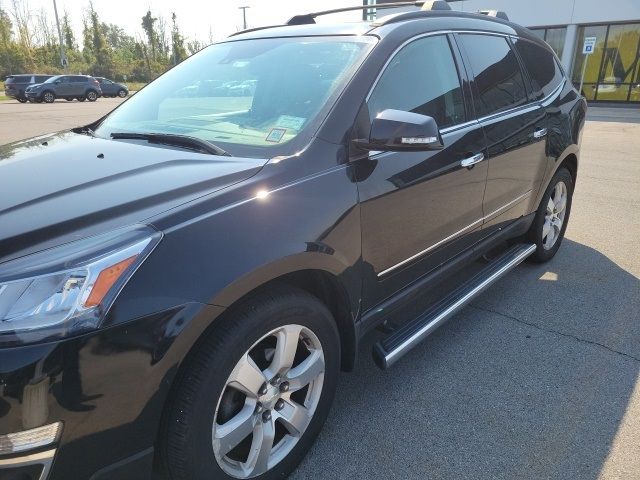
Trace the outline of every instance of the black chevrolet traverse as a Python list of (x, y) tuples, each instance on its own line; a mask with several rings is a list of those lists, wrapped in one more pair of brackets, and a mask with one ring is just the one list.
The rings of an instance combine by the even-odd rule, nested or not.
[[(286, 25), (242, 32), (211, 46), (178, 65), (94, 124), (0, 147), (0, 477), (47, 480), (281, 478), (293, 470), (311, 446), (327, 416), (341, 371), (352, 369), (360, 338), (377, 326), (385, 333), (372, 352), (380, 368), (390, 367), (466, 303), (525, 259), (544, 263), (559, 249), (571, 210), (586, 104), (567, 78), (552, 50), (532, 33), (505, 20), (481, 15), (424, 9), (387, 16), (373, 23), (315, 25), (314, 14), (294, 16)], [(416, 313), (416, 302), (470, 269), (478, 269)], [(204, 84), (245, 86), (239, 94), (231, 88), (189, 89)]]

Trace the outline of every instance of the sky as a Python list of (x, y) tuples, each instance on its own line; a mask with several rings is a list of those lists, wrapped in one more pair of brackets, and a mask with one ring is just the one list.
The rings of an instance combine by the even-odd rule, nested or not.
[[(176, 12), (178, 24), (184, 36), (188, 39), (197, 39), (203, 42), (208, 42), (211, 33), (215, 42), (242, 28), (242, 11), (238, 6), (250, 6), (246, 11), (248, 27), (279, 24), (296, 14), (362, 4), (361, 0), (226, 0), (198, 1), (194, 0), (94, 0), (93, 4), (102, 22), (117, 24), (126, 30), (128, 34), (142, 37), (141, 18), (150, 7), (154, 16), (163, 16), (169, 24), (172, 12)], [(65, 9), (70, 15), (76, 36), (79, 40), (82, 26), (82, 15), (90, 0), (57, 0), (58, 13), (61, 17)], [(50, 20), (54, 22), (53, 0), (20, 0), (27, 3), (31, 12), (36, 16), (43, 7), (50, 13)], [(338, 14), (326, 17), (325, 21), (356, 21), (361, 18), (361, 12), (344, 14)], [(11, 0), (0, 0), (0, 4), (5, 8), (9, 8)]]

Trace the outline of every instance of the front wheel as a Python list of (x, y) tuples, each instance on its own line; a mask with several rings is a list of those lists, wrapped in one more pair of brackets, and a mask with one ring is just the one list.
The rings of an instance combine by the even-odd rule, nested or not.
[(79, 96), (81, 97), (77, 97), (77, 99), (79, 102), (83, 102), (87, 99), (83, 96)]
[(96, 92), (94, 91), (88, 91), (86, 97), (89, 102), (94, 102), (97, 100), (98, 96)]
[(27, 98), (22, 97), (18, 97), (17, 100), (21, 103), (26, 103), (28, 101)]
[(43, 99), (45, 103), (52, 103), (54, 102), (56, 97), (54, 93), (49, 91), (47, 91), (42, 95), (42, 99)]
[(536, 262), (545, 262), (553, 258), (560, 246), (568, 223), (571, 207), (574, 184), (570, 172), (565, 168), (560, 168), (553, 177), (542, 199), (527, 236), (528, 240), (536, 244), (537, 248), (530, 259)]
[(127, 92), (123, 89), (122, 89), (118, 91), (117, 95), (121, 98), (125, 98), (127, 96)]
[(306, 292), (295, 290), (276, 290), (258, 295), (224, 320), (203, 340), (197, 352), (189, 360), (177, 381), (173, 400), (166, 415), (161, 446), (168, 477), (173, 480), (210, 480), (240, 478), (277, 479), (286, 477), (302, 459), (318, 434), (327, 416), (335, 391), (340, 361), (340, 339), (331, 314), (319, 300)]

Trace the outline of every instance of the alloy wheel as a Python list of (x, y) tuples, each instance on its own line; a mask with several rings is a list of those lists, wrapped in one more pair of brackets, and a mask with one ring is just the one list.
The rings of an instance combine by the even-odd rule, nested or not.
[(545, 250), (552, 249), (560, 236), (563, 224), (565, 219), (568, 194), (567, 188), (564, 182), (559, 181), (554, 188), (547, 204), (546, 209), (545, 218), (542, 230), (542, 242)]
[(212, 442), (215, 457), (220, 467), (228, 474), (237, 478), (250, 478), (265, 473), (288, 455), (306, 431), (321, 397), (325, 366), (323, 349), (317, 336), (309, 329), (300, 325), (287, 325), (277, 328), (266, 334), (248, 350), (236, 364), (226, 383), (217, 405), (213, 423)]

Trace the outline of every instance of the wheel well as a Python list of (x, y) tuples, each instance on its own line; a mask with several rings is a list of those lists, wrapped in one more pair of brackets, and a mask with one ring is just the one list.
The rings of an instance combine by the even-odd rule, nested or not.
[(287, 284), (304, 290), (318, 298), (330, 310), (337, 325), (341, 341), (341, 370), (350, 371), (354, 368), (357, 351), (357, 345), (354, 320), (351, 314), (349, 298), (338, 278), (326, 272), (319, 270), (303, 270), (290, 273), (269, 282), (262, 288), (268, 288), (271, 283)]
[(577, 177), (577, 170), (578, 162), (577, 158), (575, 154), (568, 154), (562, 162), (558, 168), (564, 167), (568, 169), (571, 175), (574, 185), (574, 189)]

